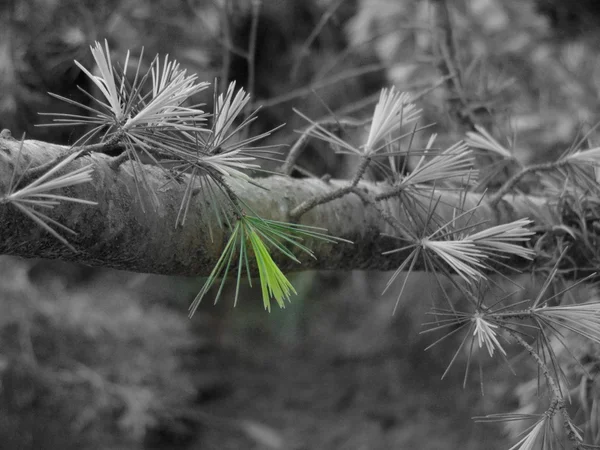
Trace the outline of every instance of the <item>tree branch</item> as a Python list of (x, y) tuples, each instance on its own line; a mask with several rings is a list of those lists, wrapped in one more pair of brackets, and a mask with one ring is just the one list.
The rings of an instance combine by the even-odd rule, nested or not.
[[(74, 160), (69, 168), (73, 169), (90, 163), (94, 164), (93, 182), (58, 190), (63, 195), (96, 201), (98, 206), (63, 204), (44, 212), (53, 219), (78, 232), (68, 240), (79, 252), (75, 254), (10, 204), (0, 204), (0, 254), (68, 260), (90, 265), (110, 267), (132, 271), (175, 275), (206, 275), (211, 271), (222, 251), (228, 236), (224, 230), (218, 228), (208, 196), (201, 191), (194, 198), (184, 226), (174, 227), (186, 184), (172, 181), (160, 168), (148, 165), (143, 166), (149, 187), (155, 191), (158, 202), (157, 209), (144, 211), (139, 203), (132, 163), (127, 161), (116, 170), (111, 165), (112, 158), (102, 154), (93, 153)], [(332, 235), (353, 241), (354, 245), (342, 243), (305, 242), (314, 252), (316, 260), (304, 255), (298, 255), (303, 265), (299, 266), (284, 258), (277, 260), (283, 270), (330, 269), (350, 270), (357, 269), (392, 270), (397, 268), (411, 250), (383, 256), (384, 251), (402, 247), (410, 243), (394, 237), (394, 229), (378, 211), (383, 210), (399, 223), (408, 223), (399, 199), (390, 199), (373, 204), (365, 203), (362, 197), (375, 198), (390, 188), (387, 184), (362, 181), (355, 187), (365, 195), (348, 195), (316, 207), (302, 216), (301, 223), (324, 228)], [(282, 175), (253, 180), (261, 186), (248, 183), (231, 183), (231, 187), (250, 208), (261, 217), (288, 222), (291, 211), (300, 204), (313, 198), (327, 195), (348, 185), (348, 180), (293, 179)], [(479, 229), (528, 217), (540, 225), (553, 216), (546, 198), (517, 195), (501, 200), (494, 211), (478, 194), (436, 190), (431, 197), (434, 204), (440, 198), (436, 213), (449, 222), (455, 215), (455, 208), (469, 209), (481, 204), (469, 220), (470, 224), (484, 222)], [(27, 139), (23, 144), (20, 167), (43, 165), (64, 153), (66, 147)], [(0, 138), (0, 193), (6, 193), (19, 150), (20, 141)], [(524, 267), (524, 262), (503, 260), (503, 263)], [(151, 195), (141, 189), (143, 197)]]

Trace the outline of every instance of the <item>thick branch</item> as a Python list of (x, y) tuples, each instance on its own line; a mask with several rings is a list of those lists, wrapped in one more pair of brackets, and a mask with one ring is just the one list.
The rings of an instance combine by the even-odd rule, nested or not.
[[(76, 236), (66, 236), (79, 253), (75, 254), (10, 204), (0, 204), (0, 254), (68, 260), (90, 265), (103, 266), (141, 272), (187, 275), (207, 275), (222, 252), (227, 235), (215, 225), (211, 205), (202, 191), (194, 198), (184, 226), (174, 227), (185, 185), (172, 181), (161, 169), (151, 166), (143, 166), (149, 186), (157, 191), (158, 205), (154, 211), (146, 201), (145, 212), (140, 204), (131, 163), (127, 162), (114, 171), (109, 156), (94, 153), (74, 160), (69, 170), (92, 162), (94, 166), (93, 182), (62, 190), (60, 194), (96, 201), (97, 206), (64, 203), (47, 212), (49, 217), (78, 232)], [(383, 184), (360, 182), (357, 187), (364, 195), (352, 193), (311, 210), (302, 216), (301, 223), (326, 228), (330, 234), (353, 241), (355, 245), (306, 242), (314, 251), (317, 260), (301, 255), (302, 266), (298, 266), (284, 259), (278, 260), (284, 269), (361, 269), (390, 270), (398, 267), (408, 253), (401, 252), (386, 256), (380, 255), (384, 251), (405, 246), (406, 242), (386, 235), (395, 232), (373, 206), (365, 202), (365, 196), (374, 198), (386, 189)], [(312, 198), (325, 195), (347, 185), (347, 181), (340, 180), (292, 179), (281, 175), (257, 180), (261, 187), (250, 184), (233, 184), (233, 188), (255, 212), (265, 218), (286, 221), (294, 207)], [(512, 196), (493, 210), (484, 202), (470, 222), (486, 221), (486, 226), (509, 222), (524, 217), (550, 216), (546, 198)], [(20, 167), (35, 167), (48, 162), (65, 151), (65, 147), (38, 141), (24, 141)], [(19, 150), (19, 141), (0, 138), (0, 193), (6, 193)], [(462, 200), (457, 192), (435, 191), (442, 198), (436, 212), (449, 221)], [(379, 207), (400, 222), (406, 221), (398, 199), (378, 202)], [(480, 203), (480, 194), (468, 194), (464, 206), (466, 210)], [(213, 240), (208, 231), (208, 223), (212, 223)], [(149, 196), (142, 190), (142, 197)]]

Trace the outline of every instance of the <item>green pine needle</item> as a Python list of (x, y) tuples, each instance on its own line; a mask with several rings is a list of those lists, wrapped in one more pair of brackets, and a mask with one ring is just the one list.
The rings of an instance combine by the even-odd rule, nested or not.
[(253, 252), (255, 256), (258, 267), (264, 307), (270, 312), (271, 308), (269, 299), (274, 298), (281, 308), (285, 307), (285, 300), (290, 300), (290, 293), (296, 293), (294, 288), (273, 260), (267, 248), (256, 231), (251, 229), (248, 238)]
[[(296, 294), (296, 290), (272, 258), (273, 248), (294, 262), (300, 263), (292, 250), (298, 250), (314, 258), (314, 254), (302, 241), (307, 238), (330, 243), (334, 243), (346, 240), (329, 236), (320, 228), (265, 219), (255, 216), (243, 215), (235, 222), (232, 233), (219, 259), (202, 288), (190, 306), (190, 317), (194, 314), (203, 298), (214, 285), (221, 279), (215, 299), (215, 304), (222, 294), (224, 283), (232, 267), (237, 267), (234, 306), (237, 302), (242, 275), (245, 270), (250, 286), (251, 261), (258, 270), (261, 287), (263, 302), (265, 309), (270, 312), (271, 308), (271, 299), (275, 300), (279, 307), (284, 308), (286, 301), (290, 301), (291, 294)], [(237, 263), (233, 261), (237, 257)]]

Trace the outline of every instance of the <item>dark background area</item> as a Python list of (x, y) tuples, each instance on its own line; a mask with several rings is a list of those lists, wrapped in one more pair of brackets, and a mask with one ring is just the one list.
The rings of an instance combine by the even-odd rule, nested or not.
[[(463, 389), (466, 352), (445, 378), (440, 380), (458, 344), (453, 338), (425, 352), (435, 337), (419, 334), (429, 306), (440, 291), (428, 274), (412, 275), (396, 315), (392, 315), (396, 294), (380, 295), (390, 274), (372, 273), (297, 273), (290, 277), (299, 294), (285, 310), (265, 313), (257, 291), (246, 288), (236, 309), (226, 294), (216, 306), (207, 301), (190, 321), (186, 308), (203, 284), (203, 279), (171, 278), (4, 257), (0, 258), (0, 447), (8, 449), (375, 449), (507, 448), (519, 429), (472, 422), (472, 416), (536, 407), (530, 382), (537, 374), (520, 356), (515, 357), (516, 375), (481, 352), (485, 394), (482, 398), (477, 366)], [(380, 88), (391, 85), (418, 94), (439, 82), (432, 42), (429, 2), (413, 0), (263, 0), (256, 16), (250, 0), (168, 0), (96, 1), (64, 0), (7, 0), (0, 2), (0, 128), (9, 128), (14, 136), (71, 144), (86, 130), (35, 126), (51, 120), (38, 112), (80, 112), (46, 95), (48, 91), (85, 103), (90, 100), (76, 88), (93, 89), (73, 59), (92, 69), (91, 43), (107, 38), (115, 64), (123, 62), (128, 49), (136, 59), (144, 46), (144, 68), (157, 53), (169, 55), (200, 78), (224, 86), (233, 79), (253, 94), (255, 106), (263, 105), (250, 132), (259, 133), (286, 124), (265, 142), (288, 149), (306, 123), (291, 111), (294, 107), (315, 120), (331, 115), (369, 118)], [(467, 0), (450, 3), (463, 80), (469, 105), (490, 117), (490, 130), (501, 143), (509, 142), (522, 162), (546, 160), (568, 148), (582, 126), (598, 120), (598, 2)], [(464, 137), (447, 110), (443, 85), (420, 98), (424, 123), (434, 123), (441, 142), (454, 142)], [(354, 162), (335, 155), (320, 143), (310, 142), (299, 163), (304, 170), (294, 176), (347, 175)], [(253, 22), (257, 20), (254, 63), (247, 61)], [(535, 290), (536, 280), (523, 276), (519, 279)], [(212, 95), (208, 90), (204, 101), (211, 110)]]

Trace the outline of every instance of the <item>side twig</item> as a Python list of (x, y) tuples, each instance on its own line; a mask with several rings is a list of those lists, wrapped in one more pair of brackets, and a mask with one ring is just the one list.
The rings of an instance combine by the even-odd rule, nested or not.
[(490, 208), (495, 208), (503, 197), (507, 194), (527, 175), (531, 173), (544, 172), (552, 172), (568, 164), (570, 162), (566, 160), (558, 160), (560, 161), (555, 161), (531, 165), (523, 168), (518, 172), (511, 176), (494, 194), (490, 196), (489, 202)]
[(371, 157), (364, 156), (356, 170), (354, 177), (349, 185), (321, 196), (314, 197), (300, 204), (289, 213), (292, 220), (296, 221), (304, 214), (315, 207), (342, 197), (353, 191), (363, 176), (367, 168), (371, 161)]
[(475, 118), (471, 116), (470, 109), (462, 86), (452, 27), (448, 5), (446, 0), (431, 0), (432, 6), (432, 13), (434, 28), (434, 45), (436, 45), (437, 68), (439, 72), (446, 80), (445, 85), (447, 92), (447, 102), (450, 115), (456, 119), (464, 127), (468, 129), (473, 129), (476, 122)]
[(525, 348), (535, 361), (542, 372), (552, 393), (553, 398), (551, 407), (549, 408), (548, 413), (554, 415), (557, 409), (560, 411), (563, 417), (563, 422), (566, 434), (568, 438), (573, 444), (573, 448), (577, 450), (582, 449), (582, 443), (573, 430), (572, 421), (567, 411), (563, 396), (559, 387), (556, 381), (550, 372), (550, 370), (537, 352), (520, 336), (515, 332), (510, 331), (510, 333), (523, 348)]

